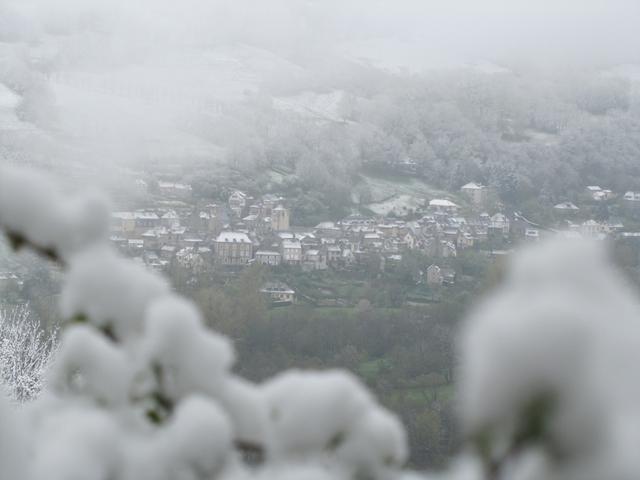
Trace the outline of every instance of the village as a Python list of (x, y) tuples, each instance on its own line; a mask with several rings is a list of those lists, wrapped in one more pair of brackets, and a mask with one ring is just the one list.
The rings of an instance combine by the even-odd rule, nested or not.
[[(433, 198), (427, 201), (411, 220), (388, 216), (370, 216), (354, 213), (338, 221), (324, 221), (312, 227), (296, 226), (286, 197), (268, 194), (255, 198), (239, 190), (232, 191), (225, 203), (210, 203), (200, 207), (192, 205), (181, 208), (157, 208), (113, 213), (112, 242), (123, 252), (153, 269), (166, 272), (174, 264), (195, 275), (213, 269), (236, 272), (255, 263), (269, 267), (292, 266), (303, 272), (331, 269), (339, 271), (353, 269), (374, 257), (380, 259), (381, 267), (401, 261), (406, 251), (419, 251), (435, 261), (425, 267), (417, 281), (429, 286), (452, 285), (456, 282), (456, 271), (446, 267), (446, 260), (470, 249), (482, 251), (492, 258), (507, 255), (522, 242), (535, 242), (550, 234), (599, 239), (630, 236), (621, 222), (597, 221), (593, 219), (576, 221), (580, 208), (570, 201), (554, 205), (554, 216), (560, 220), (552, 227), (536, 224), (517, 212), (484, 212), (490, 190), (487, 186), (471, 182), (462, 187), (458, 195), (465, 203), (464, 208), (448, 198)], [(280, 283), (272, 283), (264, 285), (263, 292), (276, 302), (295, 302), (295, 287)], [(157, 189), (161, 197), (188, 199), (191, 187), (181, 183), (160, 182)], [(593, 202), (609, 202), (617, 197), (612, 191), (589, 185), (584, 191)], [(620, 197), (625, 206), (634, 210), (640, 205), (640, 193), (627, 192)]]
[[(431, 289), (455, 285), (457, 272), (450, 265), (450, 260), (469, 251), (480, 252), (492, 260), (504, 258), (524, 243), (536, 242), (549, 235), (598, 239), (616, 239), (637, 246), (640, 233), (626, 230), (620, 219), (603, 221), (584, 217), (584, 211), (593, 212), (606, 203), (634, 221), (640, 211), (640, 192), (627, 192), (617, 195), (609, 190), (594, 186), (585, 186), (583, 206), (566, 200), (553, 206), (554, 224), (542, 226), (516, 211), (508, 212), (500, 203), (496, 212), (485, 211), (492, 189), (479, 183), (466, 183), (457, 194), (441, 198), (421, 199), (422, 206), (411, 214), (411, 218), (401, 218), (396, 215), (369, 215), (353, 213), (337, 221), (323, 221), (312, 227), (298, 226), (292, 216), (292, 206), (285, 196), (270, 194), (254, 197), (239, 190), (232, 191), (224, 203), (206, 203), (194, 197), (191, 186), (185, 183), (160, 181), (151, 189), (144, 180), (136, 179), (135, 184), (157, 207), (113, 212), (110, 242), (121, 252), (152, 269), (169, 275), (177, 267), (194, 283), (206, 272), (215, 271), (233, 275), (256, 263), (272, 269), (287, 267), (303, 273), (326, 270), (349, 272), (373, 261), (383, 270), (399, 263), (407, 252), (419, 252), (432, 262), (421, 267), (414, 281)], [(296, 302), (296, 286), (277, 281), (266, 283), (261, 290), (273, 303), (287, 304)], [(19, 269), (3, 268), (0, 272), (0, 290), (20, 290), (24, 282)]]

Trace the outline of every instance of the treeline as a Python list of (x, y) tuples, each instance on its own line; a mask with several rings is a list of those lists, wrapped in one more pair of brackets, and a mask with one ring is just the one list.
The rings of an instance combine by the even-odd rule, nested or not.
[[(343, 88), (344, 94), (337, 109), (343, 121), (323, 121), (280, 110), (268, 94), (257, 95), (242, 105), (230, 107), (214, 116), (201, 119), (200, 132), (228, 148), (228, 162), (241, 184), (256, 192), (275, 190), (287, 192), (296, 204), (298, 218), (307, 219), (309, 224), (323, 216), (337, 216), (352, 204), (351, 192), (358, 189), (358, 174), (363, 165), (392, 165), (407, 160), (416, 164), (416, 173), (436, 187), (454, 191), (468, 181), (479, 181), (495, 187), (503, 201), (520, 208), (542, 204), (547, 206), (578, 195), (586, 185), (597, 184), (618, 191), (640, 188), (640, 94), (637, 86), (624, 79), (598, 72), (543, 74), (534, 72), (485, 74), (465, 70), (434, 73), (425, 76), (395, 77), (380, 73), (384, 81), (372, 81), (376, 74), (367, 69), (368, 87), (363, 87), (364, 82), (347, 82), (334, 88)], [(272, 169), (287, 174), (278, 179)]]

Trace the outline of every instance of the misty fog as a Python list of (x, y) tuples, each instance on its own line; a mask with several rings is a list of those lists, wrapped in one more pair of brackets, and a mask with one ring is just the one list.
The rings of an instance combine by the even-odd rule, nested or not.
[(213, 480), (418, 480), (635, 479), (639, 477), (640, 388), (635, 373), (640, 343), (640, 6), (639, 0), (0, 0), (0, 480)]
[[(11, 94), (26, 95), (23, 100), (30, 123), (21, 126), (18, 142), (23, 141), (40, 156), (103, 164), (153, 157), (223, 158), (225, 144), (202, 135), (203, 124), (229, 106), (259, 98), (268, 101), (283, 94), (354, 89), (382, 72), (398, 75), (427, 75), (435, 70), (469, 68), (487, 73), (502, 72), (525, 75), (572, 69), (604, 69), (638, 63), (637, 29), (640, 7), (635, 1), (543, 2), (459, 1), (454, 2), (269, 1), (73, 1), (3, 0), (0, 9), (3, 84), (14, 92), (3, 92), (4, 108), (11, 108)], [(637, 75), (637, 70), (628, 66), (625, 71)]]

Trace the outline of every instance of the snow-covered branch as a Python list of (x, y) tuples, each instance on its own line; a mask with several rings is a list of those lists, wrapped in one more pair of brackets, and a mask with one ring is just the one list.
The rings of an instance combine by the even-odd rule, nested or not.
[[(230, 371), (236, 356), (231, 341), (207, 329), (199, 312), (191, 302), (172, 293), (166, 281), (117, 255), (107, 244), (108, 210), (98, 195), (66, 197), (47, 177), (24, 170), (0, 167), (0, 225), (22, 243), (61, 261), (69, 269), (61, 298), (61, 313), (73, 320), (63, 333), (57, 355), (48, 374), (48, 387), (38, 401), (24, 409), (25, 421), (22, 425), (33, 456), (22, 467), (28, 477), (35, 479), (102, 478), (206, 479), (222, 477), (296, 478), (298, 470), (311, 478), (388, 478), (396, 474), (407, 459), (406, 435), (396, 416), (379, 405), (356, 378), (345, 372), (287, 372), (261, 386), (237, 377)], [(258, 470), (251, 470), (257, 456), (263, 462)], [(250, 462), (245, 464), (247, 452), (254, 454)]]

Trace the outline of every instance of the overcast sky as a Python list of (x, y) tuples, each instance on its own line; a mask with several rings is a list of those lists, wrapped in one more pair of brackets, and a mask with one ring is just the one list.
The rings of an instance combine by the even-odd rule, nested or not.
[(34, 27), (56, 32), (84, 29), (115, 33), (133, 42), (153, 41), (155, 45), (164, 44), (245, 42), (285, 52), (304, 49), (340, 48), (345, 42), (360, 42), (372, 39), (388, 39), (449, 56), (505, 62), (529, 60), (533, 62), (631, 63), (640, 61), (640, 1), (632, 0), (278, 0), (0, 0)]
[(387, 39), (427, 51), (437, 51), (447, 56), (496, 61), (500, 63), (518, 61), (590, 64), (634, 63), (640, 61), (640, 0), (298, 0), (0, 0), (38, 27), (58, 32), (80, 29), (95, 29), (102, 32), (116, 33), (132, 42), (145, 42), (150, 39), (157, 45), (245, 42), (285, 52), (330, 48), (339, 50), (345, 42), (360, 42), (372, 39)]

